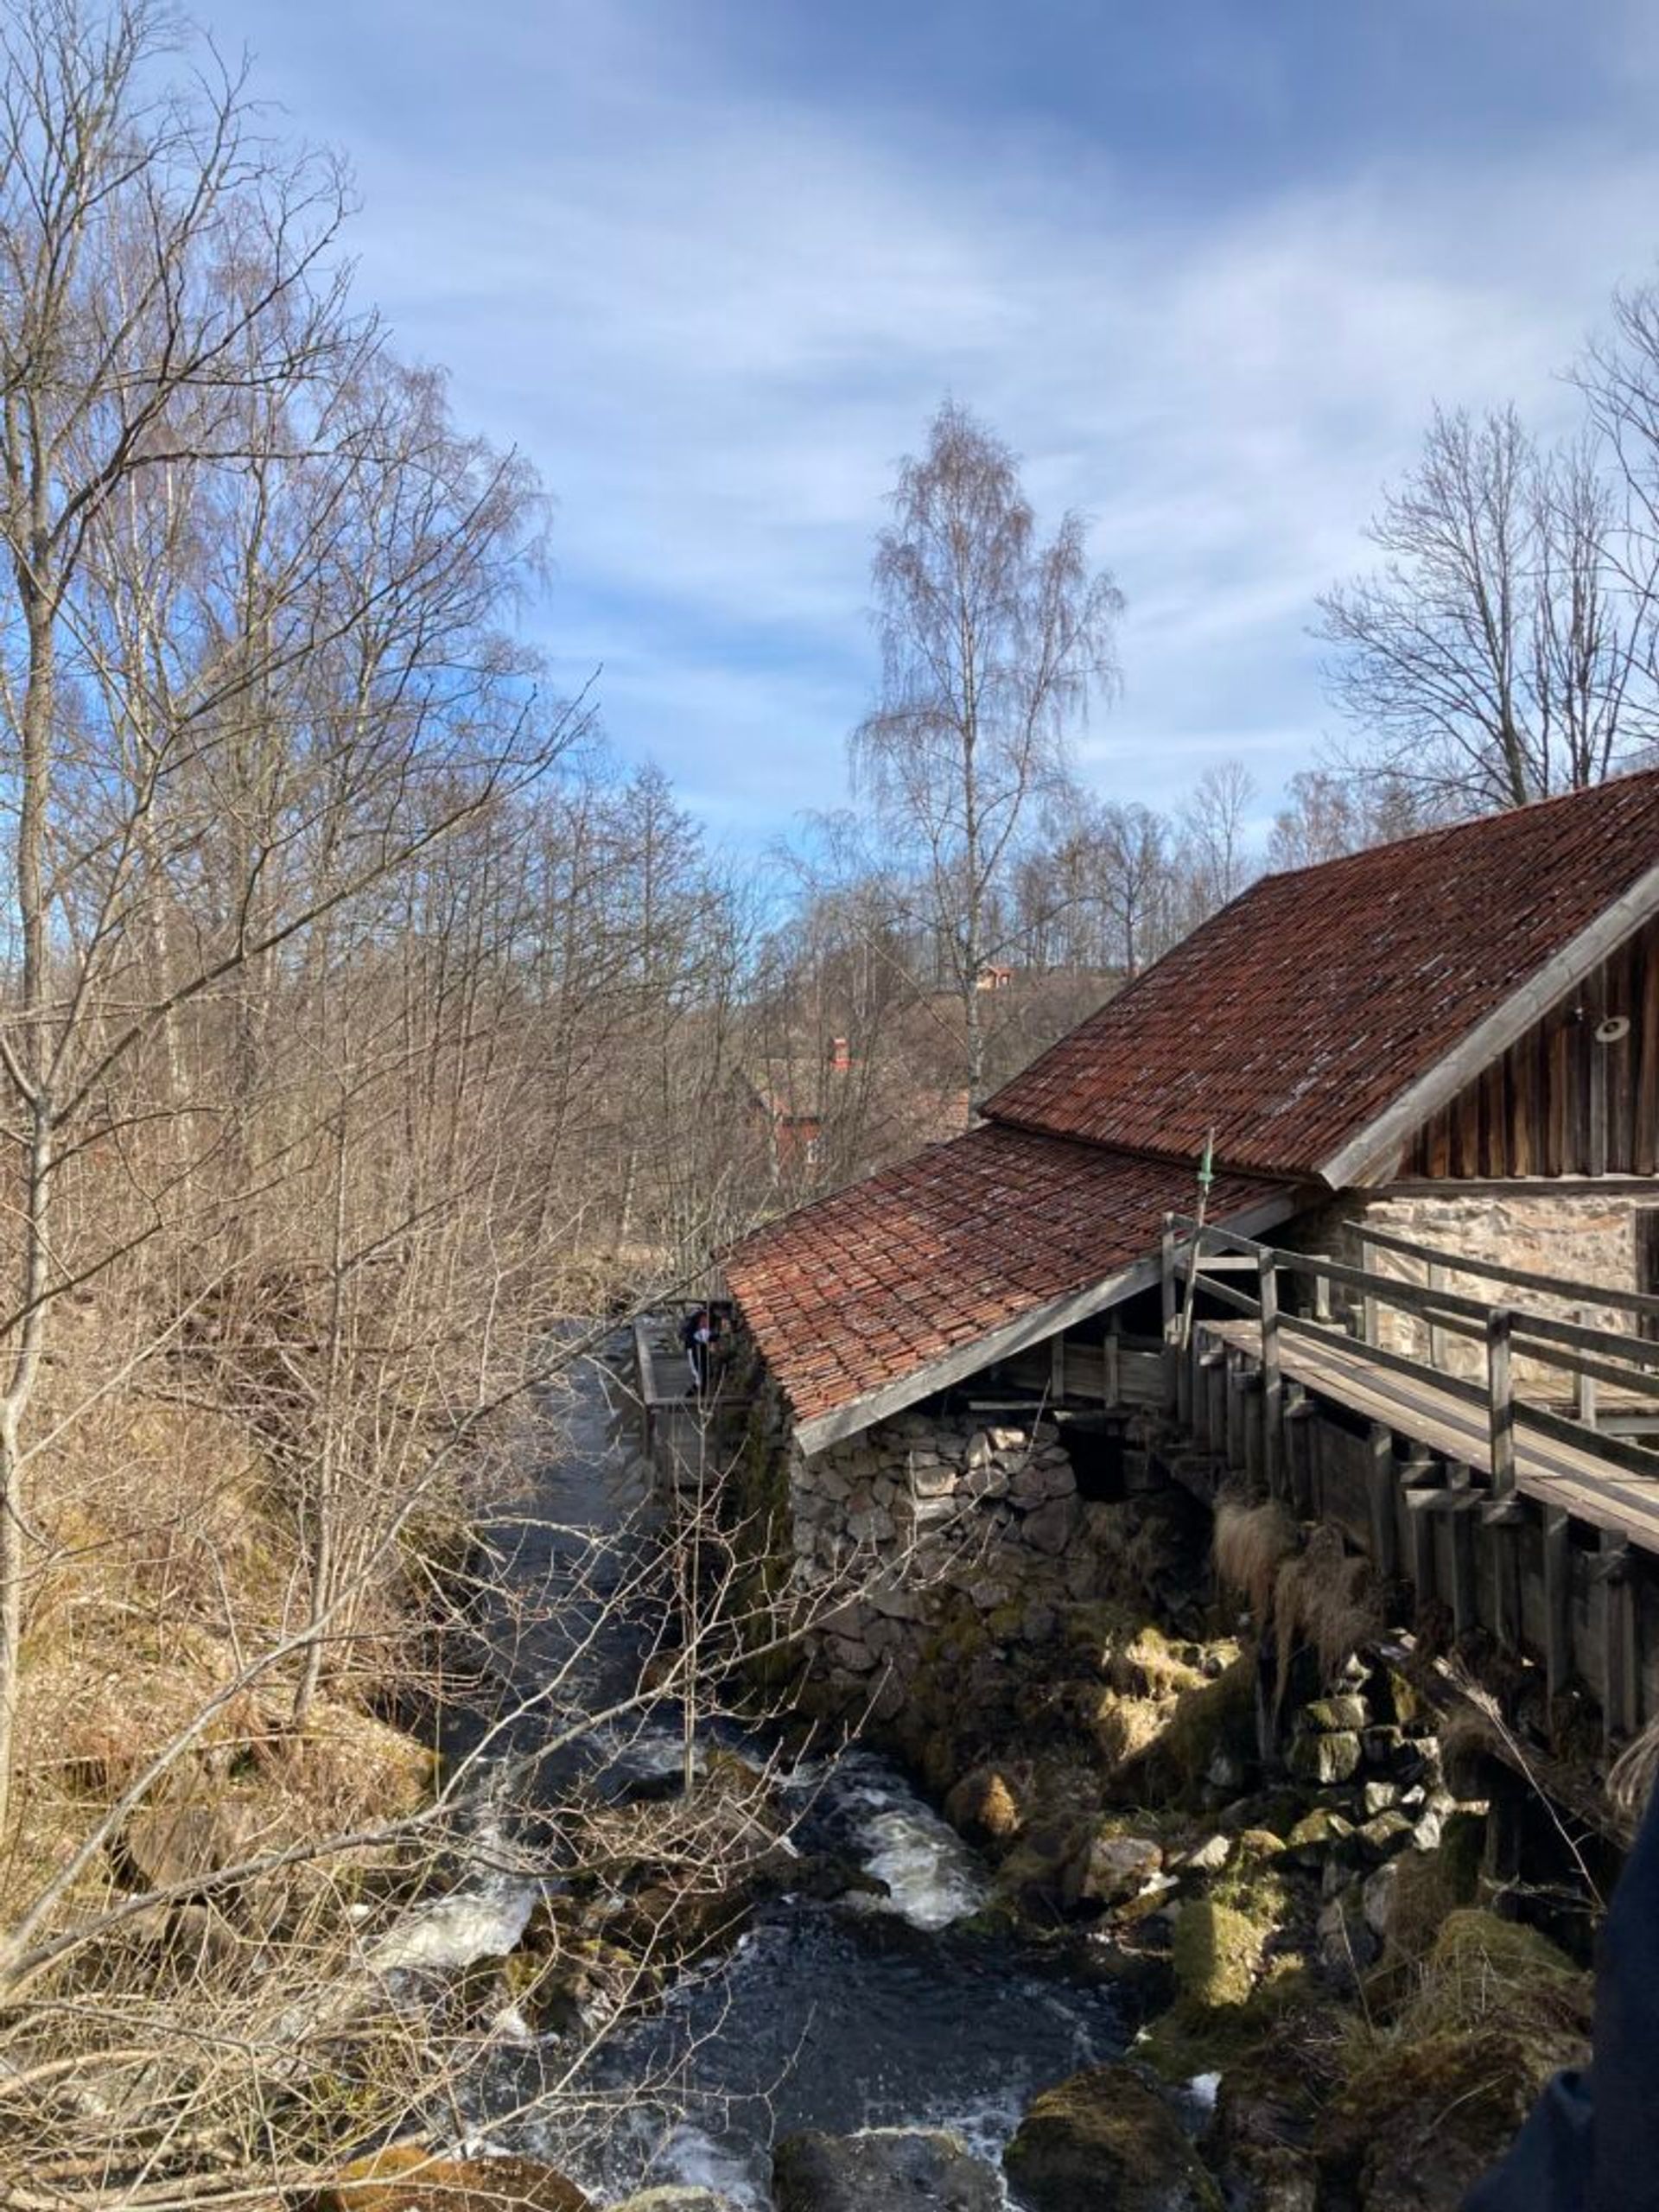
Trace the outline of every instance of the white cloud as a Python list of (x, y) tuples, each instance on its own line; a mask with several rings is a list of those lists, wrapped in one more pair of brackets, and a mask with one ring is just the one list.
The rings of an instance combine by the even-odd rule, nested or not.
[(1264, 784), (1300, 765), (1325, 720), (1306, 631), (1315, 591), (1364, 557), (1361, 530), (1384, 481), (1410, 461), (1430, 403), (1516, 398), (1540, 420), (1566, 419), (1571, 399), (1556, 379), (1616, 278), (1646, 268), (1657, 161), (1535, 132), (1513, 156), (1373, 169), (1237, 207), (1150, 205), (1103, 149), (1054, 130), (981, 137), (912, 110), (859, 118), (800, 92), (787, 105), (747, 86), (734, 59), (643, 6), (522, 10), (483, 0), (496, 39), (478, 38), (473, 12), (428, 7), (399, 33), (410, 45), (391, 97), (435, 103), (431, 132), (408, 109), (359, 147), (369, 210), (359, 236), (368, 289), (387, 296), (408, 345), (454, 365), (461, 410), (527, 448), (558, 493), (561, 588), (545, 617), (556, 651), (574, 665), (607, 661), (602, 697), (611, 726), (732, 820), (838, 797), (842, 735), (866, 703), (868, 554), (894, 465), (947, 389), (982, 411), (1027, 458), (1027, 481), (1044, 513), (1079, 505), (1129, 597), (1122, 710), (1090, 732), (1088, 754), (1118, 789), (1162, 798), (1219, 750), (1248, 750)]

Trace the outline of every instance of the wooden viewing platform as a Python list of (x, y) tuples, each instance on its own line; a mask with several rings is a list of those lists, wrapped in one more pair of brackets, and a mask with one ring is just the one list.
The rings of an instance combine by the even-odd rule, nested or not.
[[(1598, 1426), (1599, 1408), (1615, 1392), (1621, 1427), (1659, 1414), (1659, 1340), (1634, 1332), (1659, 1325), (1659, 1298), (1535, 1274), (1366, 1231), (1366, 1266), (1283, 1249), (1173, 1216), (1164, 1236), (1165, 1409), (1213, 1461), (1310, 1517), (1332, 1520), (1390, 1578), (1409, 1579), (1419, 1605), (1445, 1605), (1455, 1635), (1484, 1629), (1504, 1649), (1541, 1662), (1551, 1700), (1578, 1679), (1598, 1700), (1609, 1738), (1624, 1737), (1659, 1713), (1659, 1452)], [(1416, 1357), (1381, 1340), (1388, 1308), (1405, 1315), (1437, 1357)], [(1441, 1364), (1456, 1337), (1479, 1346), (1479, 1378)], [(1592, 1309), (1630, 1319), (1630, 1335), (1563, 1315)], [(1421, 1265), (1427, 1280), (1411, 1282), (1374, 1264), (1379, 1255)], [(1449, 1290), (1449, 1276), (1493, 1283), (1501, 1300)], [(1333, 1288), (1351, 1300), (1357, 1334), (1330, 1319)], [(1566, 1376), (1573, 1412), (1553, 1402)], [(1237, 1318), (1196, 1312), (1198, 1296)]]
[(679, 1300), (633, 1319), (632, 1344), (644, 1452), (655, 1463), (664, 1484), (695, 1483), (701, 1470), (710, 1468), (710, 1434), (717, 1421), (723, 1434), (729, 1415), (746, 1414), (753, 1399), (735, 1392), (717, 1371), (714, 1389), (702, 1399), (693, 1392), (688, 1359), (678, 1338), (682, 1319), (699, 1301)]

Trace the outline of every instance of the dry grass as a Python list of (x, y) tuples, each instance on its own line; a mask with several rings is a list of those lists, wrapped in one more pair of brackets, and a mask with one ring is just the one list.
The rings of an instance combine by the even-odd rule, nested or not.
[(1285, 1560), (1297, 1549), (1297, 1526), (1287, 1509), (1276, 1500), (1251, 1505), (1240, 1498), (1224, 1497), (1217, 1502), (1212, 1553), (1220, 1585), (1241, 1596), (1259, 1630), (1266, 1625), (1272, 1609), (1277, 1580)]
[(1272, 1615), (1279, 1637), (1279, 1670), (1274, 1698), (1282, 1703), (1294, 1648), (1300, 1640), (1313, 1649), (1322, 1679), (1328, 1681), (1357, 1647), (1379, 1636), (1384, 1627), (1373, 1569), (1364, 1558), (1347, 1555), (1340, 1532), (1326, 1524), (1313, 1529), (1302, 1553), (1281, 1564), (1274, 1581)]
[(1655, 1721), (1637, 1736), (1620, 1755), (1608, 1775), (1608, 1787), (1615, 1802), (1632, 1816), (1638, 1816), (1650, 1797), (1659, 1774), (1659, 1721)]

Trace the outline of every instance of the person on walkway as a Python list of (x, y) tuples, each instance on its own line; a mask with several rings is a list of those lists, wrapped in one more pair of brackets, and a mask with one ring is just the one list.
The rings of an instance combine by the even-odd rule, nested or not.
[(704, 1395), (708, 1393), (712, 1365), (712, 1350), (715, 1334), (713, 1319), (708, 1306), (699, 1306), (688, 1315), (681, 1328), (681, 1342), (686, 1352), (692, 1380), (689, 1395)]
[[(1599, 1941), (1591, 2063), (1585, 2069), (1560, 2073), (1548, 2084), (1507, 2155), (1469, 2191), (1462, 2212), (1659, 2212), (1659, 1790), (1650, 1790), (1636, 1842), (1618, 1882)], [(1625, 1764), (1643, 1763), (1650, 1774), (1659, 1753), (1659, 1729), (1635, 1745)]]

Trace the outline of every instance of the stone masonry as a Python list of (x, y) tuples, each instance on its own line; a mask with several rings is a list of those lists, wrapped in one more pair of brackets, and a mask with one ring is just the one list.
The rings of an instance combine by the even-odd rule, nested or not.
[(822, 1664), (873, 1696), (878, 1719), (895, 1711), (941, 1605), (968, 1598), (982, 1614), (1029, 1600), (1044, 1586), (1058, 1597), (1088, 1595), (1096, 1573), (1091, 1548), (1073, 1544), (1084, 1520), (1071, 1460), (1052, 1420), (993, 1421), (912, 1411), (808, 1458), (788, 1446), (793, 1551), (791, 1580), (798, 1604), (825, 1609), (813, 1639)]
[[(1350, 1192), (1314, 1214), (1301, 1217), (1283, 1239), (1304, 1249), (1328, 1251), (1348, 1264), (1360, 1264), (1359, 1238), (1367, 1224), (1421, 1243), (1529, 1270), (1626, 1290), (1636, 1288), (1636, 1200), (1617, 1192), (1555, 1185), (1529, 1191), (1510, 1188), (1459, 1192), (1454, 1185), (1436, 1192)], [(1384, 1307), (1378, 1314), (1382, 1345), (1420, 1359), (1427, 1357), (1427, 1328), (1415, 1317)], [(1537, 1310), (1622, 1333), (1630, 1333), (1630, 1319), (1611, 1308), (1577, 1308), (1567, 1302), (1515, 1292), (1510, 1294)], [(1484, 1374), (1484, 1346), (1446, 1332), (1439, 1363), (1451, 1372), (1474, 1378)], [(1561, 1395), (1566, 1387), (1558, 1372), (1522, 1360), (1516, 1363), (1516, 1384), (1535, 1394)], [(1501, 1286), (1447, 1268), (1442, 1287), (1495, 1304), (1505, 1295)], [(1379, 1272), (1419, 1286), (1426, 1281), (1423, 1262), (1379, 1250), (1373, 1262)]]

